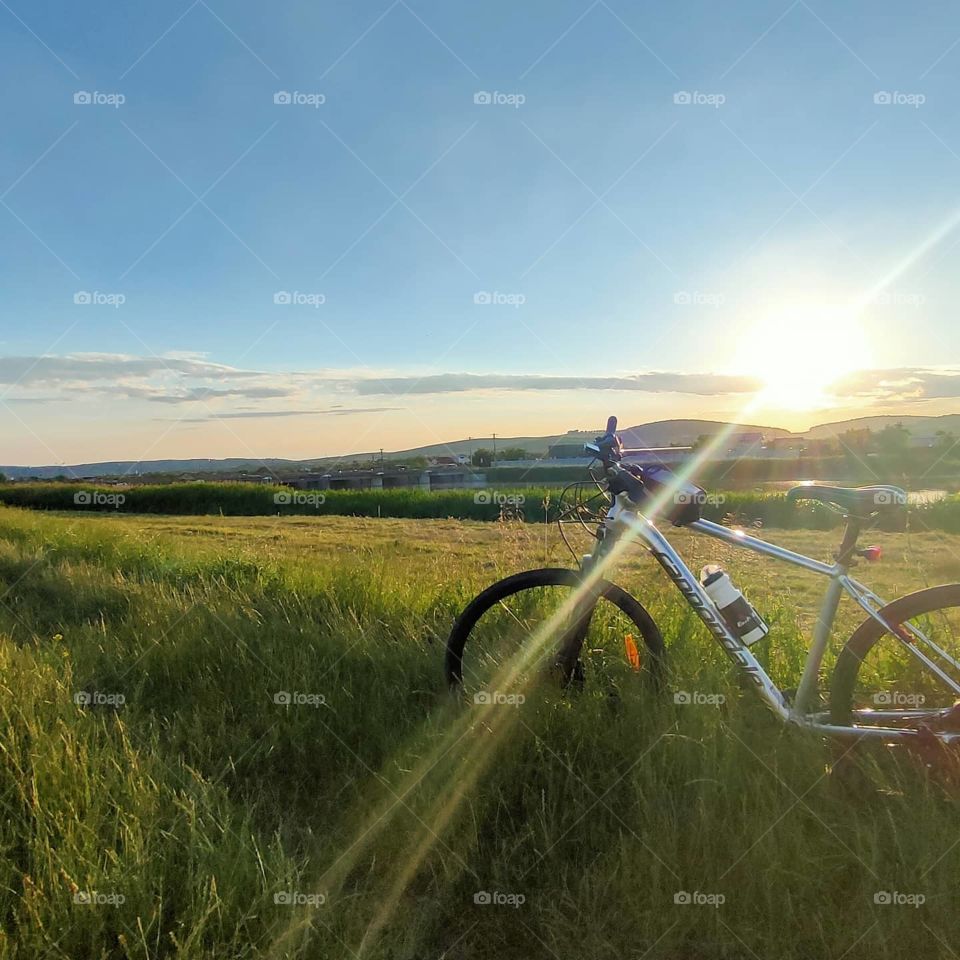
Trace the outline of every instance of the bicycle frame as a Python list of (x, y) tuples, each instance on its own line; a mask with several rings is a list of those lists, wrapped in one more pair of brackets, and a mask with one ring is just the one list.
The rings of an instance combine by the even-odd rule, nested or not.
[[(740, 672), (755, 687), (765, 703), (781, 720), (832, 736), (874, 737), (890, 741), (914, 738), (917, 731), (878, 724), (874, 721), (892, 721), (927, 715), (931, 712), (903, 710), (869, 711), (869, 726), (844, 726), (823, 722), (824, 714), (813, 712), (817, 694), (819, 672), (831, 635), (841, 597), (846, 594), (894, 635), (899, 636), (881, 617), (879, 611), (885, 604), (881, 598), (849, 575), (849, 565), (843, 555), (831, 565), (750, 536), (743, 531), (701, 519), (684, 526), (688, 529), (741, 549), (745, 549), (796, 566), (823, 577), (828, 581), (794, 702), (790, 704), (750, 650), (728, 627), (696, 576), (654, 523), (640, 512), (625, 494), (617, 494), (602, 525), (603, 532), (593, 553), (584, 559), (583, 570), (588, 573), (610, 557), (614, 546), (626, 535), (641, 541), (646, 546)], [(912, 642), (905, 646), (960, 695), (960, 686)], [(960, 740), (960, 734), (941, 733), (937, 738), (947, 742)], [(910, 626), (910, 632), (925, 638)], [(947, 657), (958, 669), (960, 664)]]

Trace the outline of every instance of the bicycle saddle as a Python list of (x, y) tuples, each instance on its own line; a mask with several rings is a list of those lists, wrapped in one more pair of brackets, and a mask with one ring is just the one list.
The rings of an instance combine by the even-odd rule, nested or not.
[(807, 500), (825, 503), (833, 506), (852, 516), (865, 518), (891, 507), (903, 507), (907, 501), (907, 495), (902, 489), (891, 485), (873, 485), (857, 487), (843, 487), (824, 484), (806, 484), (790, 489), (786, 495), (790, 501)]

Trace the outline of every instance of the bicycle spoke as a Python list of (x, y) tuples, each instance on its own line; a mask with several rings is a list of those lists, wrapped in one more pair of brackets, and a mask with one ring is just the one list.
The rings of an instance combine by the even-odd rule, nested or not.
[(854, 709), (882, 716), (901, 716), (906, 724), (916, 722), (918, 716), (946, 710), (960, 700), (960, 608), (950, 607), (921, 614), (899, 624), (893, 624), (896, 633), (886, 633), (869, 653), (860, 667), (853, 702)]

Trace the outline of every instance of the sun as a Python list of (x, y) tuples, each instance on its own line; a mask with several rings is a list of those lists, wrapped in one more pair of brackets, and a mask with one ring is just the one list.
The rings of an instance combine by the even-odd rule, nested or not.
[(763, 385), (753, 404), (759, 407), (804, 411), (832, 405), (831, 385), (845, 375), (869, 365), (869, 346), (856, 312), (849, 308), (814, 302), (795, 302), (765, 311), (740, 337), (734, 351), (736, 370), (757, 378)]

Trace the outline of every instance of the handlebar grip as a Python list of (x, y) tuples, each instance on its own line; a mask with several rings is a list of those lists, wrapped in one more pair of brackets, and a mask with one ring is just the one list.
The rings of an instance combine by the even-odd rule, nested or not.
[(607, 435), (611, 435), (616, 433), (618, 422), (618, 418), (612, 415), (608, 419), (607, 423), (606, 430)]

